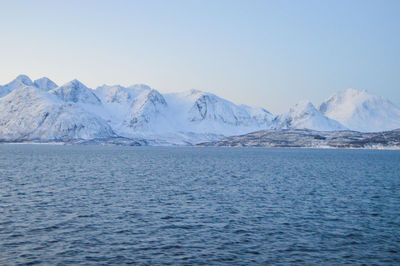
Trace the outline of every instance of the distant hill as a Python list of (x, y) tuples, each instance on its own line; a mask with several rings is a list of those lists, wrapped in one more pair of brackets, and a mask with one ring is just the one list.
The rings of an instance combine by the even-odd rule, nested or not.
[(400, 129), (390, 131), (375, 133), (363, 133), (352, 131), (334, 131), (332, 132), (324, 131), (304, 130), (296, 129), (290, 129), (286, 130), (267, 130), (255, 132), (239, 136), (228, 137), (218, 141), (199, 144), (197, 146), (242, 147), (288, 147), (311, 148), (355, 148), (378, 149), (400, 149)]

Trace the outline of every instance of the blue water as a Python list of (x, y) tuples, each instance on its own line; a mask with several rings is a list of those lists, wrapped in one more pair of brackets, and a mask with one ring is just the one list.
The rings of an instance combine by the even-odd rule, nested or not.
[(177, 148), (21, 145), (0, 145), (0, 264), (127, 264), (232, 264), (237, 265), (260, 264), (396, 264), (400, 263), (400, 151), (331, 150), (240, 148)]

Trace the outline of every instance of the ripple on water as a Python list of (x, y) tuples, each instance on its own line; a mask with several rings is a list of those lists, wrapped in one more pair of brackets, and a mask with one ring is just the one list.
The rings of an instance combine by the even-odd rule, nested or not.
[(270, 149), (116, 147), (49, 146), (27, 145), (0, 145), (0, 264), (231, 264), (238, 265), (274, 263), (291, 264), (394, 264), (400, 263), (400, 153), (396, 151)]

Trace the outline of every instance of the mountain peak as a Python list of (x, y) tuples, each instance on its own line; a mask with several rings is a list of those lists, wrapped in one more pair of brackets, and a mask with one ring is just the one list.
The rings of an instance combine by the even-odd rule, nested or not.
[(146, 105), (148, 104), (155, 105), (162, 105), (166, 106), (167, 104), (164, 98), (157, 90), (152, 89), (150, 90), (146, 90), (144, 91), (135, 98), (133, 103), (131, 104), (134, 106), (140, 106), (140, 108), (142, 108)]
[(159, 116), (167, 107), (167, 103), (164, 98), (157, 90), (152, 89), (142, 91), (132, 102), (130, 108), (130, 114), (125, 122), (129, 127), (137, 129), (148, 129), (152, 121), (156, 121)]
[(102, 103), (117, 103), (121, 104), (130, 102), (132, 100), (133, 96), (131, 92), (131, 89), (126, 88), (120, 85), (108, 85), (104, 84), (104, 85), (97, 87), (95, 91), (96, 95), (104, 102)]
[(92, 90), (87, 87), (77, 79), (75, 79), (59, 87), (54, 89), (50, 92), (56, 95), (61, 99), (64, 101), (69, 102), (75, 102), (95, 104), (101, 104), (101, 103), (100, 99), (96, 96)]
[(317, 110), (313, 104), (309, 101), (299, 101), (296, 105), (289, 110), (296, 111), (302, 111), (300, 112), (309, 111), (317, 111)]
[(396, 106), (388, 100), (380, 96), (377, 96), (369, 93), (365, 90), (347, 89), (347, 90), (334, 94), (319, 106), (319, 110), (325, 115), (340, 122), (347, 127), (353, 130), (365, 132), (371, 132), (396, 129), (400, 127), (400, 108)]
[(31, 79), (26, 75), (22, 75), (24, 74), (17, 76), (14, 80), (7, 84), (3, 86), (0, 86), (0, 97), (4, 97), (5, 96), (14, 90), (24, 86), (33, 86), (33, 83)]
[(204, 96), (219, 97), (214, 94), (209, 92), (203, 91), (196, 89), (191, 89), (189, 92), (190, 95), (198, 96), (199, 97)]
[(153, 89), (149, 86), (145, 84), (135, 84), (128, 87), (130, 89), (137, 90), (142, 90), (140, 91), (147, 90), (151, 90)]
[(12, 82), (18, 81), (27, 86), (29, 86), (33, 85), (33, 83), (31, 79), (26, 75), (25, 74), (21, 74), (17, 76)]
[(374, 97), (380, 97), (369, 93), (367, 90), (363, 89), (362, 90), (351, 88), (349, 88), (345, 90), (337, 93), (336, 96), (339, 100), (351, 100), (363, 101), (369, 98)]
[(204, 92), (196, 89), (192, 89), (188, 92), (191, 94), (204, 94)]
[(309, 116), (316, 116), (321, 115), (320, 111), (309, 101), (301, 101), (297, 103), (297, 104), (290, 108), (288, 114), (293, 117), (300, 118), (298, 117)]
[(369, 94), (367, 90), (363, 89), (348, 88), (342, 92), (345, 94), (354, 95), (365, 94)]
[(346, 128), (338, 122), (325, 116), (318, 110), (315, 107), (311, 102), (307, 101), (301, 101), (293, 107), (286, 113), (281, 115), (274, 119), (275, 126), (276, 128), (291, 129), (307, 129), (324, 131), (328, 131), (345, 130)]
[(53, 81), (46, 77), (43, 77), (34, 81), (34, 85), (39, 88), (43, 90), (48, 91), (54, 89), (58, 87), (56, 83), (53, 82)]
[(81, 82), (77, 79), (74, 79), (72, 80), (67, 83), (63, 85), (63, 87), (67, 87), (80, 88), (87, 88), (87, 86), (86, 86)]

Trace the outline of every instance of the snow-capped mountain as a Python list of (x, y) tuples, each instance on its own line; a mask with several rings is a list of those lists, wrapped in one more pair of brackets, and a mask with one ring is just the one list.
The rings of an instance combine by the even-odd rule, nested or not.
[(273, 115), (264, 109), (260, 108), (255, 108), (243, 105), (240, 106), (219, 97), (213, 94), (194, 90), (188, 91), (189, 92), (168, 94), (164, 96), (171, 107), (172, 114), (181, 122), (180, 128), (184, 128), (188, 131), (228, 135), (232, 133), (241, 134), (249, 130), (266, 129), (270, 128), (273, 117)]
[(47, 77), (43, 77), (43, 78), (38, 79), (33, 82), (34, 86), (43, 90), (48, 91), (54, 89), (58, 87), (59, 86), (48, 78)]
[(89, 104), (93, 104), (97, 105), (102, 104), (100, 100), (91, 89), (87, 88), (84, 84), (79, 81), (75, 79), (60, 87), (58, 87), (50, 91), (50, 93), (55, 95), (65, 102), (69, 102)]
[(168, 106), (164, 98), (158, 91), (152, 89), (150, 90), (145, 90), (135, 97), (131, 103), (129, 113), (127, 118), (125, 122), (127, 127), (134, 129), (145, 130), (151, 129), (150, 125), (156, 121), (160, 117), (164, 114)]
[(375, 132), (395, 129), (400, 128), (400, 108), (396, 106), (388, 100), (382, 97), (370, 94), (364, 90), (348, 89), (332, 96), (320, 105), (319, 109), (325, 116), (338, 121), (348, 128), (352, 130), (364, 132)]
[[(248, 126), (254, 123), (256, 124), (268, 122), (272, 121), (272, 116), (267, 110), (254, 110), (253, 108), (246, 106), (238, 106), (217, 96), (210, 93), (206, 93), (199, 91), (193, 90), (186, 96), (192, 101), (192, 105), (189, 111), (189, 120), (194, 122), (199, 121), (215, 121), (237, 126)], [(262, 121), (257, 121), (256, 117)], [(261, 117), (257, 117), (257, 115), (261, 115)]]
[(0, 101), (0, 141), (23, 141), (30, 140), (45, 141), (79, 139), (101, 139), (119, 136), (132, 139), (146, 139), (155, 144), (192, 144), (200, 142), (220, 139), (224, 136), (247, 133), (252, 131), (271, 128), (273, 115), (264, 109), (241, 105), (237, 105), (213, 94), (194, 90), (182, 93), (172, 93), (164, 95), (146, 85), (140, 84), (127, 87), (119, 85), (110, 86), (104, 85), (92, 90), (76, 79), (59, 87), (48, 78), (43, 78), (33, 81), (25, 75), (20, 75), (10, 83), (0, 87), (1, 96)]
[(164, 133), (169, 130), (169, 124), (165, 116), (168, 105), (162, 95), (157, 91), (145, 85), (135, 85), (128, 87), (124, 87), (120, 85), (109, 86), (104, 85), (97, 88), (95, 93), (101, 100), (103, 104), (103, 110), (98, 110), (97, 114), (109, 122), (118, 134), (125, 137), (145, 137), (150, 134), (159, 132)]
[(100, 118), (92, 115), (87, 112), (74, 103), (64, 103), (51, 94), (35, 86), (23, 86), (14, 90), (2, 99), (0, 103), (0, 140), (5, 141), (15, 141), (38, 140), (42, 141), (61, 140), (84, 139), (107, 138), (115, 136), (110, 126)]
[(130, 104), (134, 98), (144, 91), (149, 91), (153, 89), (148, 86), (141, 84), (136, 84), (138, 85), (133, 85), (129, 87), (124, 87), (120, 85), (115, 85), (111, 86), (107, 85), (100, 86), (96, 88), (95, 93), (101, 100), (102, 102), (107, 104), (114, 103), (123, 105), (126, 104)]
[(336, 94), (321, 105), (318, 111), (311, 102), (301, 102), (282, 115), (275, 116), (263, 108), (238, 105), (210, 93), (195, 90), (179, 93), (162, 94), (149, 86), (141, 84), (126, 87), (119, 85), (104, 85), (92, 90), (76, 79), (61, 86), (59, 86), (46, 77), (33, 81), (25, 75), (20, 75), (16, 79), (0, 88), (0, 141), (60, 141), (120, 138), (139, 140), (155, 145), (192, 144), (209, 141), (215, 141), (227, 136), (240, 135), (255, 131), (273, 129), (307, 129), (323, 131), (337, 131), (350, 129), (364, 131), (378, 131), (396, 128), (400, 128), (400, 109), (390, 102), (381, 97), (370, 95), (364, 91), (350, 90)]
[(274, 120), (274, 128), (279, 129), (308, 129), (320, 131), (334, 131), (344, 130), (348, 129), (337, 121), (329, 118), (325, 116), (318, 110), (314, 106), (311, 102), (303, 101), (297, 104), (293, 107), (286, 113), (278, 116)]
[(18, 75), (14, 80), (7, 84), (2, 86), (0, 86), (0, 98), (3, 97), (11, 92), (16, 89), (25, 86), (32, 86), (33, 84), (32, 80), (27, 76), (25, 75)]
[(104, 104), (113, 104), (111, 103), (121, 104), (128, 103), (131, 99), (132, 101), (133, 97), (130, 90), (121, 86), (118, 85), (114, 86), (110, 86), (104, 85), (102, 86), (97, 88), (95, 92), (95, 93), (101, 100)]
[(98, 114), (108, 121), (118, 135), (129, 138), (135, 137), (156, 139), (164, 142), (181, 143), (195, 143), (201, 141), (215, 140), (227, 135), (240, 134), (257, 130), (270, 128), (273, 115), (264, 109), (236, 105), (213, 94), (194, 90), (181, 93), (173, 93), (162, 95), (157, 91), (145, 85), (137, 85), (125, 87), (119, 85), (111, 86), (104, 85), (96, 89), (96, 94), (102, 101), (106, 111)]
[(104, 85), (97, 88), (95, 94), (102, 100), (105, 112), (97, 114), (108, 121), (117, 134), (129, 138), (134, 137), (158, 139), (165, 142), (182, 143), (195, 143), (199, 141), (215, 140), (227, 135), (241, 134), (257, 130), (270, 128), (273, 117), (267, 110), (243, 105), (239, 106), (232, 103), (213, 94), (194, 90), (181, 93), (171, 93), (162, 95), (157, 91), (145, 85), (136, 85), (128, 87), (118, 85), (110, 86)]

